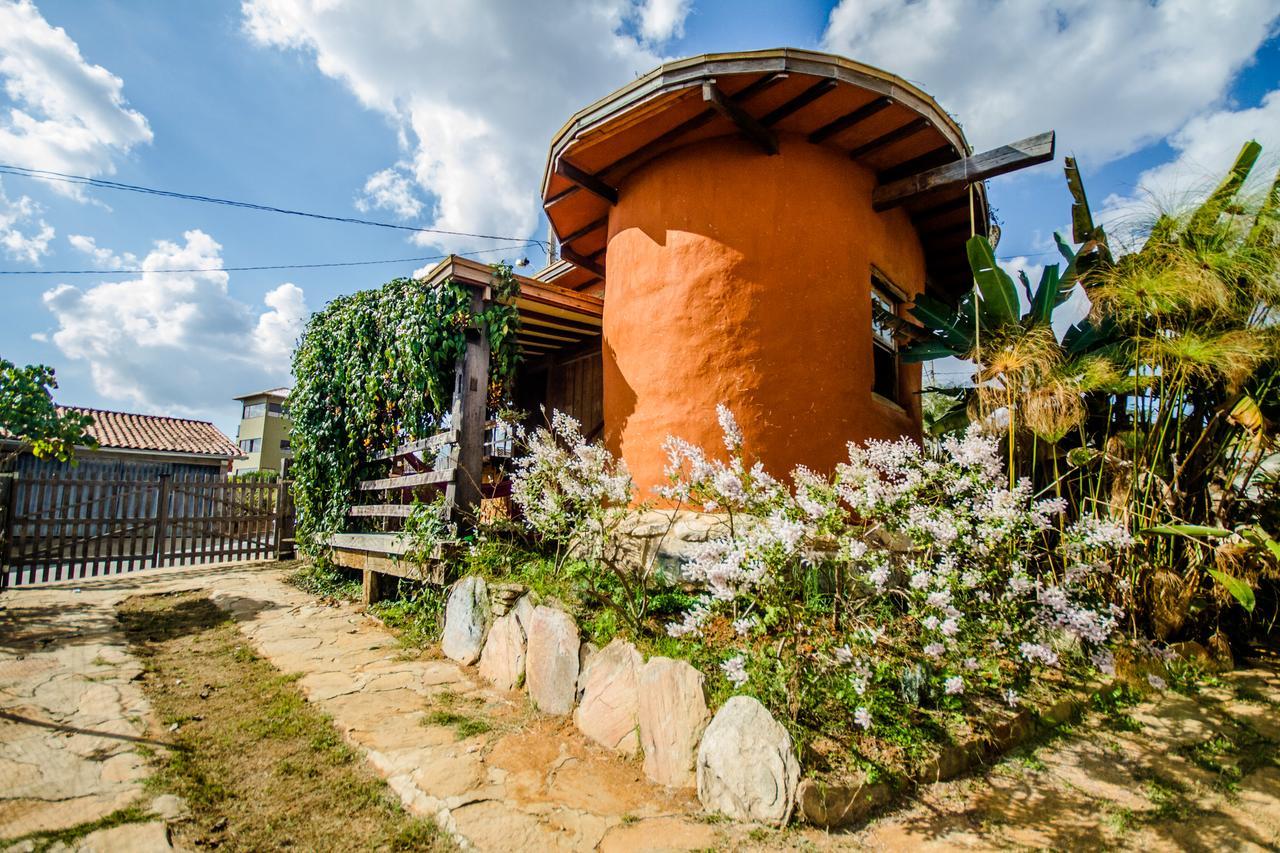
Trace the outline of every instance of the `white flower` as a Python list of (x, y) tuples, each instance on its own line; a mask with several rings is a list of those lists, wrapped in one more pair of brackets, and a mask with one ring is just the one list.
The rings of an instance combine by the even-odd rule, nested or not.
[(717, 416), (722, 433), (725, 446), (730, 453), (735, 453), (741, 449), (744, 439), (740, 428), (731, 410), (723, 402), (717, 405)]
[(858, 696), (864, 695), (867, 689), (867, 681), (865, 677), (860, 676), (856, 676), (850, 678), (851, 685)]
[(1058, 662), (1058, 654), (1045, 645), (1041, 644), (1026, 642), (1022, 642), (1019, 646), (1019, 650), (1023, 658), (1029, 662), (1039, 661), (1047, 665), (1052, 666)]
[(743, 617), (733, 622), (733, 627), (736, 633), (740, 636), (745, 636), (756, 626), (757, 622), (756, 617)]
[(972, 657), (968, 657), (963, 661), (963, 665), (966, 670), (975, 671), (980, 668), (976, 658)]
[(748, 680), (748, 675), (745, 669), (745, 659), (743, 655), (740, 655), (726, 660), (721, 664), (721, 668), (726, 677), (735, 688), (741, 688)]
[(1155, 674), (1147, 674), (1147, 683), (1154, 689), (1162, 691), (1166, 690), (1168, 686), (1166, 680)]
[(1020, 699), (1019, 694), (1011, 688), (1007, 688), (1003, 693), (1004, 699), (1007, 705), (1012, 708), (1018, 706)]
[(854, 723), (864, 730), (869, 730), (872, 724), (872, 719), (870, 713), (866, 707), (859, 706), (855, 711), (854, 718)]
[(833, 654), (837, 662), (844, 665), (851, 663), (853, 659), (853, 654), (848, 644), (833, 648)]
[(927, 645), (923, 648), (923, 652), (930, 657), (936, 659), (941, 657), (945, 651), (945, 647), (940, 643), (935, 642)]
[(944, 683), (944, 692), (948, 695), (956, 695), (963, 694), (964, 690), (964, 680), (959, 676), (953, 676), (946, 679)]
[(953, 637), (959, 632), (959, 624), (956, 618), (952, 617), (944, 620), (939, 629), (944, 636)]

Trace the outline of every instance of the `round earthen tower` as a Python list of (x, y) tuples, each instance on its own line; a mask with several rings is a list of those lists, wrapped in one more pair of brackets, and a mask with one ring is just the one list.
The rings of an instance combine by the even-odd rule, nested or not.
[(986, 228), (985, 195), (963, 186), (886, 203), (882, 187), (970, 154), (960, 130), (928, 96), (892, 75), (836, 57), (803, 51), (781, 50), (699, 57), (668, 64), (576, 115), (554, 139), (542, 194), (568, 266), (555, 282), (604, 296), (602, 347), (604, 437), (611, 450), (625, 459), (644, 496), (664, 480), (663, 439), (677, 434), (713, 452), (721, 450), (716, 404), (727, 404), (741, 424), (749, 454), (779, 477), (801, 464), (825, 472), (847, 456), (846, 442), (920, 436), (920, 368), (903, 362), (897, 351), (910, 334), (905, 307), (926, 288), (947, 299), (968, 283), (963, 241)]

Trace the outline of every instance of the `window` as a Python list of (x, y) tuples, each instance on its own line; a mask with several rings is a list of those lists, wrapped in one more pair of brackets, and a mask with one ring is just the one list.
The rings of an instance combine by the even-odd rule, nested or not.
[(280, 439), (280, 450), (291, 450), (290, 440), (288, 439)]
[(266, 403), (255, 403), (253, 404), (246, 404), (243, 409), (242, 419), (251, 419), (265, 416), (266, 410)]
[(898, 345), (895, 332), (898, 325), (900, 300), (896, 295), (896, 291), (879, 273), (873, 273), (871, 293), (871, 319), (873, 351), (873, 382), (872, 389), (875, 394), (899, 403), (899, 362)]
[(262, 438), (252, 438), (250, 439), (244, 439), (240, 440), (239, 445), (241, 450), (247, 453), (251, 453), (260, 452), (262, 448)]

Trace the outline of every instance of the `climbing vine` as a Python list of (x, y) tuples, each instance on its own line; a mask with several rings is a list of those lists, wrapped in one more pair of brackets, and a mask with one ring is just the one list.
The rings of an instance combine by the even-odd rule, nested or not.
[(487, 331), (491, 345), (489, 398), (494, 407), (507, 400), (518, 357), (518, 315), (513, 302), (520, 286), (508, 265), (494, 265), (491, 285), (492, 299), (480, 313), (473, 315), (469, 287), (451, 279), (430, 288), (418, 279), (396, 278), (381, 287), (337, 298), (311, 317), (294, 354), (292, 365), (296, 383), (290, 397), (294, 462), (292, 468), (300, 544), (312, 551), (319, 535), (348, 528), (347, 513), (358, 482), (379, 475), (372, 458), (381, 450), (435, 432), (451, 406), (456, 362), (465, 349), (466, 329), (478, 324)]

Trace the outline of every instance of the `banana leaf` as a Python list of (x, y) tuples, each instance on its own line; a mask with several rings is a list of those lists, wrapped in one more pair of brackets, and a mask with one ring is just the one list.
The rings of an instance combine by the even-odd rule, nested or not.
[(967, 328), (959, 324), (960, 317), (957, 311), (939, 300), (921, 292), (915, 299), (909, 312), (937, 337), (953, 349), (961, 353), (969, 351), (973, 347), (972, 328), (971, 323)]
[(967, 401), (962, 399), (950, 408), (929, 425), (928, 430), (931, 435), (938, 436), (967, 428), (970, 422), (968, 411)]
[(1226, 589), (1244, 608), (1248, 612), (1252, 613), (1256, 604), (1254, 591), (1247, 582), (1216, 569), (1209, 569), (1208, 573)]
[(958, 357), (963, 355), (963, 351), (957, 350), (942, 341), (934, 340), (926, 340), (912, 343), (900, 350), (900, 358), (905, 363), (919, 363), (952, 356)]
[(1234, 200), (1242, 187), (1261, 153), (1262, 147), (1256, 140), (1249, 140), (1244, 144), (1231, 169), (1222, 182), (1202, 205), (1195, 211), (1187, 225), (1187, 232), (1194, 234), (1207, 232)]
[(966, 245), (969, 262), (981, 295), (984, 318), (996, 327), (1018, 321), (1020, 317), (1020, 308), (1014, 280), (996, 263), (992, 247), (985, 237), (978, 235), (969, 239)]
[(1046, 266), (1043, 270), (1039, 284), (1033, 296), (1030, 296), (1030, 309), (1028, 313), (1033, 326), (1040, 324), (1047, 324), (1051, 322), (1054, 309), (1064, 301), (1063, 295), (1060, 291), (1061, 283), (1058, 267), (1054, 264)]

